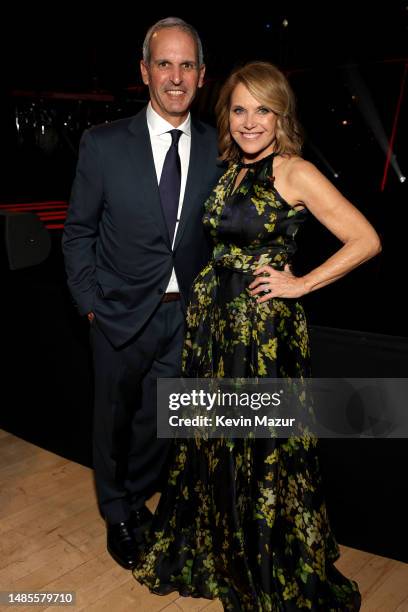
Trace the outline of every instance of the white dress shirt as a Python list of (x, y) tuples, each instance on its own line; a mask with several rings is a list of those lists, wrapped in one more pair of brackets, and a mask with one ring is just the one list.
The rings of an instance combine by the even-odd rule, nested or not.
[[(149, 102), (146, 115), (152, 148), (157, 180), (159, 184), (165, 158), (172, 141), (169, 131), (176, 128), (163, 118), (154, 110)], [(173, 247), (180, 219), (186, 184), (189, 164), (191, 143), (191, 116), (189, 114), (185, 121), (178, 128), (182, 133), (179, 140), (178, 149), (181, 165), (181, 183), (177, 219), (172, 246)], [(173, 267), (168, 287), (167, 285), (166, 292), (179, 292), (179, 288), (174, 268)]]

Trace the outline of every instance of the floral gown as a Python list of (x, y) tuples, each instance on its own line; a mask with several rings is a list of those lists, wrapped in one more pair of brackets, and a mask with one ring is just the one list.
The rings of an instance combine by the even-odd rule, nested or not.
[[(188, 439), (174, 441), (169, 459), (168, 484), (162, 495), (148, 538), (148, 544), (134, 573), (135, 578), (149, 587), (153, 593), (164, 594), (174, 591), (193, 597), (220, 598), (225, 610), (260, 611), (281, 611), (310, 610), (322, 612), (360, 610), (360, 595), (356, 583), (343, 576), (333, 565), (340, 552), (330, 528), (324, 501), (314, 436), (284, 439)], [(275, 298), (259, 305), (248, 292), (254, 269), (265, 263), (281, 271), (295, 253), (295, 234), (307, 215), (306, 209), (292, 209), (273, 187), (273, 154), (247, 166), (247, 173), (238, 188), (233, 192), (236, 177), (243, 164), (233, 163), (220, 180), (206, 204), (203, 222), (210, 231), (214, 244), (213, 258), (196, 278), (187, 317), (187, 331), (183, 355), (184, 376), (189, 377), (309, 377), (309, 346), (306, 321), (302, 305), (296, 300)]]

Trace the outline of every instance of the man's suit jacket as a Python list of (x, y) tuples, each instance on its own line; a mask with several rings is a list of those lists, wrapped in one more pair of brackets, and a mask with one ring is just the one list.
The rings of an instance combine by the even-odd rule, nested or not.
[(116, 348), (126, 343), (146, 322), (158, 305), (166, 288), (174, 265), (184, 305), (187, 303), (192, 281), (209, 257), (210, 245), (202, 225), (203, 205), (223, 170), (217, 159), (216, 130), (205, 124), (192, 120), (190, 161), (182, 211), (173, 252), (162, 210), (145, 109), (134, 117), (95, 127), (85, 132), (81, 141), (79, 158), (63, 235), (62, 243), (69, 288), (80, 313), (94, 312), (99, 327)]

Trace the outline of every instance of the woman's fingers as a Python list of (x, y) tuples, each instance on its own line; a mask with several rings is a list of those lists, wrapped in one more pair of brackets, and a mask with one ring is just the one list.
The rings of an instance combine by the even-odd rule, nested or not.
[(254, 288), (260, 285), (261, 284), (269, 283), (271, 281), (271, 277), (267, 277), (261, 276), (263, 277), (257, 277), (249, 286), (250, 289)]

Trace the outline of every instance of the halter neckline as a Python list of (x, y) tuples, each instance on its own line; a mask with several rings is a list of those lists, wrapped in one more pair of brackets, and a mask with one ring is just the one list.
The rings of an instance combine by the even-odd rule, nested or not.
[(239, 168), (249, 168), (253, 167), (270, 158), (276, 157), (277, 153), (276, 152), (272, 152), (266, 156), (259, 159), (253, 162), (245, 163), (240, 160), (238, 163)]

